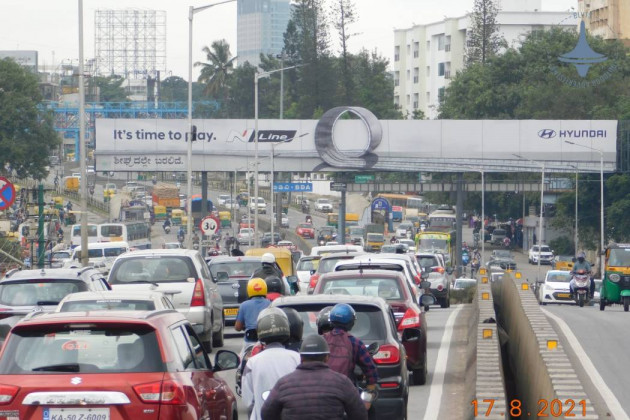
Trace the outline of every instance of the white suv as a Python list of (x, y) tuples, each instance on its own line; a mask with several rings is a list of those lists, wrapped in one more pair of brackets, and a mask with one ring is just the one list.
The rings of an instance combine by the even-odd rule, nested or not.
[(538, 260), (540, 256), (540, 264), (549, 264), (551, 265), (554, 258), (554, 254), (550, 247), (546, 245), (541, 245), (539, 250), (539, 245), (535, 245), (529, 250), (528, 257), (528, 262), (531, 264), (538, 264)]
[(249, 202), (249, 211), (252, 213), (257, 212), (262, 214), (266, 214), (267, 210), (267, 206), (265, 201), (264, 198), (260, 197), (256, 198), (252, 197)]
[(315, 204), (315, 208), (317, 211), (324, 212), (331, 212), (333, 211), (333, 207), (329, 199), (323, 198), (321, 198), (316, 200)]

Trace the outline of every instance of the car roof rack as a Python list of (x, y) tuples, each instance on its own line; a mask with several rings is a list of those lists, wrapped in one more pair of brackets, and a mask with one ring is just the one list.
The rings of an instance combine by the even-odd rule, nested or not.
[(78, 272), (77, 271), (77, 276), (79, 276), (86, 272), (86, 271), (94, 269), (94, 266), (88, 266), (80, 268)]
[(14, 274), (19, 271), (21, 271), (21, 268), (15, 268), (10, 270), (5, 274), (5, 278), (8, 278)]
[(175, 313), (179, 312), (173, 309), (162, 309), (160, 310), (155, 310), (148, 313), (144, 318), (144, 319), (148, 319), (154, 316), (155, 316), (168, 313)]

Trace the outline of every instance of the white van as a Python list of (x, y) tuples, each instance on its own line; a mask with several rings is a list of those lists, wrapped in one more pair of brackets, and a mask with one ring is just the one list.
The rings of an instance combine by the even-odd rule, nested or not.
[(312, 247), (310, 255), (313, 256), (320, 256), (331, 253), (350, 252), (362, 252), (364, 251), (362, 247), (358, 245), (327, 245), (323, 246), (318, 246)]
[[(130, 251), (130, 247), (127, 242), (119, 241), (118, 242), (100, 243), (88, 243), (88, 253), (89, 263), (99, 267), (105, 267), (108, 271), (111, 267), (115, 259), (120, 255)], [(81, 246), (78, 246), (73, 249), (71, 259), (64, 264), (64, 268), (69, 268), (80, 267)]]

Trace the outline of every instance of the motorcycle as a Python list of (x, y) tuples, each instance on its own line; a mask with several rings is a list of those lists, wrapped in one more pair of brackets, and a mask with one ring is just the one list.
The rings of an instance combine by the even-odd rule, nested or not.
[(166, 234), (169, 234), (171, 230), (171, 229), (170, 225), (166, 225), (165, 227), (163, 224), (163, 229)]
[(579, 270), (578, 272), (574, 273), (572, 281), (573, 281), (573, 297), (575, 302), (581, 307), (589, 303), (590, 299), (590, 281), (591, 281), (589, 273), (584, 270)]

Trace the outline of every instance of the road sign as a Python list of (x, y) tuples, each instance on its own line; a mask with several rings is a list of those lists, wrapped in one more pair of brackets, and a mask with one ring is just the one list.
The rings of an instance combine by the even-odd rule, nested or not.
[(381, 211), (383, 210), (390, 213), (391, 207), (389, 203), (387, 199), (382, 198), (377, 198), (372, 201), (371, 206), (372, 211)]
[(336, 191), (340, 192), (348, 190), (347, 189), (347, 184), (343, 182), (336, 182), (332, 181), (334, 182), (330, 182), (330, 190), (332, 191)]
[(200, 229), (204, 235), (208, 236), (212, 235), (216, 233), (219, 227), (220, 223), (218, 219), (213, 216), (207, 216), (201, 220), (200, 225)]
[(368, 183), (376, 181), (375, 180), (375, 176), (373, 175), (355, 175), (355, 183), (360, 184)]
[(274, 192), (313, 192), (313, 184), (308, 182), (297, 183), (285, 182), (274, 182), (273, 188)]
[(10, 207), (14, 203), (16, 196), (15, 188), (13, 184), (7, 179), (3, 177), (0, 177), (0, 210), (4, 210)]

